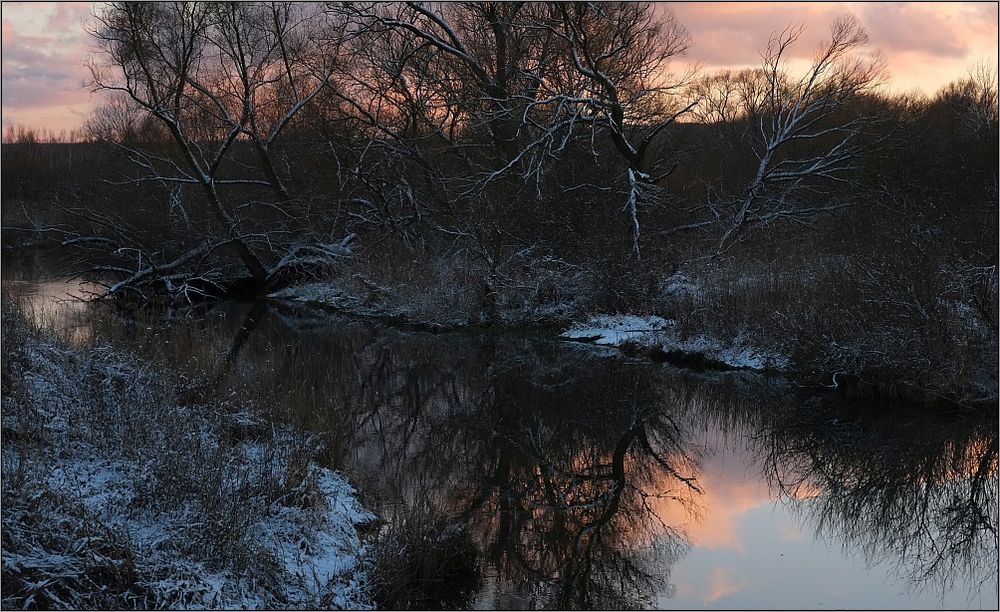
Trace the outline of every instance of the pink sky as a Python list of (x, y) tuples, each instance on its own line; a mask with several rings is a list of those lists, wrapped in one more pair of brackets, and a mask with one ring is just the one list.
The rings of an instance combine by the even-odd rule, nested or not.
[[(691, 32), (694, 44), (687, 57), (708, 71), (722, 67), (755, 65), (770, 33), (792, 22), (804, 24), (807, 30), (797, 51), (804, 59), (827, 32), (827, 27), (835, 17), (849, 12), (859, 18), (869, 32), (872, 48), (881, 50), (887, 58), (891, 87), (896, 90), (917, 89), (930, 94), (948, 82), (964, 75), (975, 63), (984, 62), (996, 67), (998, 38), (998, 5), (994, 2), (940, 3), (875, 3), (853, 2), (781, 3), (665, 3)], [(23, 124), (56, 132), (78, 128), (101, 96), (91, 95), (84, 85), (89, 74), (83, 65), (92, 47), (83, 27), (94, 10), (94, 3), (78, 2), (54, 3), (3, 2), (2, 9), (2, 125)]]

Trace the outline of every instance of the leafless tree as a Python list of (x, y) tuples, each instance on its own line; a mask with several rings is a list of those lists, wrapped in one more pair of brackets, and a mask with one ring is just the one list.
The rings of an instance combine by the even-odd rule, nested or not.
[(694, 103), (682, 104), (680, 95), (693, 74), (676, 75), (669, 70), (670, 61), (686, 52), (691, 43), (688, 32), (669, 10), (655, 10), (654, 4), (629, 2), (601, 3), (576, 2), (559, 6), (562, 19), (560, 35), (567, 41), (572, 67), (581, 78), (576, 83), (577, 89), (570, 94), (586, 113), (586, 118), (592, 126), (608, 133), (616, 151), (627, 164), (627, 194), (625, 208), (632, 220), (634, 253), (639, 254), (640, 224), (638, 210), (650, 187), (663, 181), (676, 167), (670, 156), (657, 148), (658, 137), (680, 117), (694, 108)]
[(468, 196), (503, 174), (521, 167), (529, 152), (538, 148), (538, 142), (531, 142), (531, 123), (540, 105), (537, 99), (540, 84), (550, 72), (555, 52), (551, 34), (534, 25), (548, 19), (551, 8), (541, 3), (502, 3), (476, 2), (439, 5), (411, 2), (387, 4), (353, 3), (347, 6), (331, 3), (328, 10), (349, 15), (361, 36), (363, 60), (352, 98), (346, 102), (366, 121), (374, 136), (395, 141), (427, 140), (430, 147), (447, 147), (472, 175), (472, 189), (466, 181), (457, 181)]
[[(366, 86), (381, 82), (379, 92), (369, 90), (367, 97), (379, 103), (361, 111), (384, 132), (375, 115), (391, 108), (400, 128), (431, 137), (454, 154), (451, 163), (461, 163), (469, 170), (464, 177), (447, 176), (444, 201), (475, 199), (502, 178), (513, 175), (535, 180), (539, 186), (544, 179), (547, 163), (566, 151), (571, 144), (607, 138), (629, 167), (627, 204), (638, 241), (638, 207), (645, 185), (654, 185), (670, 173), (668, 156), (657, 150), (657, 140), (664, 130), (692, 107), (676, 104), (685, 78), (668, 72), (669, 60), (683, 53), (689, 45), (688, 33), (669, 11), (655, 11), (653, 4), (619, 3), (462, 3), (439, 5), (411, 2), (391, 5), (350, 5), (359, 27), (379, 41), (375, 64), (383, 79), (368, 79)], [(475, 134), (489, 135), (488, 142), (477, 141)]]
[(862, 137), (875, 118), (850, 108), (864, 95), (873, 91), (881, 81), (883, 62), (879, 56), (863, 56), (858, 51), (869, 41), (859, 22), (849, 16), (833, 22), (830, 39), (821, 46), (808, 70), (797, 79), (790, 76), (786, 66), (790, 49), (799, 39), (804, 29), (800, 26), (791, 26), (772, 36), (764, 56), (763, 69), (769, 89), (767, 101), (769, 116), (761, 115), (758, 122), (757, 169), (744, 194), (735, 204), (735, 208), (718, 245), (717, 252), (729, 250), (747, 225), (764, 224), (778, 219), (797, 218), (836, 208), (841, 204), (813, 206), (796, 205), (795, 199), (801, 192), (816, 191), (822, 183), (850, 184), (849, 173), (857, 168), (863, 153), (869, 145)]
[(553, 5), (546, 3), (468, 3), (436, 4), (414, 2), (386, 4), (328, 4), (328, 10), (347, 16), (357, 36), (358, 67), (341, 101), (357, 117), (362, 140), (356, 144), (358, 163), (352, 163), (348, 171), (356, 180), (358, 211), (351, 216), (372, 226), (406, 227), (417, 222), (434, 230), (428, 239), (451, 241), (455, 249), (469, 254), (482, 283), (477, 289), (487, 314), (492, 311), (497, 284), (507, 283), (502, 270), (524, 246), (517, 234), (514, 210), (531, 215), (554, 190), (546, 172), (573, 135), (573, 119), (562, 112), (566, 106), (543, 90), (542, 84), (558, 81), (566, 55), (559, 50), (562, 43), (550, 27), (558, 21)]
[(728, 143), (734, 145), (747, 139), (749, 131), (762, 114), (767, 110), (768, 96), (770, 90), (766, 73), (759, 69), (724, 70), (704, 76), (692, 83), (688, 96), (697, 103), (690, 113), (699, 123), (717, 126), (729, 126), (736, 129), (726, 133)]
[(979, 63), (971, 68), (966, 77), (950, 84), (939, 94), (940, 99), (951, 106), (962, 115), (966, 127), (973, 132), (985, 132), (996, 129), (998, 119), (997, 66), (984, 63)]
[[(292, 120), (332, 79), (342, 60), (336, 49), (344, 40), (343, 31), (313, 6), (284, 3), (123, 3), (110, 3), (100, 10), (91, 32), (99, 45), (100, 58), (91, 64), (93, 90), (116, 92), (119, 96), (99, 120), (108, 129), (104, 131), (142, 171), (131, 182), (149, 182), (176, 187), (192, 186), (199, 189), (218, 230), (195, 248), (171, 261), (157, 261), (152, 253), (111, 290), (134, 286), (177, 271), (180, 275), (189, 261), (221, 249), (233, 249), (252, 279), (253, 290), (260, 293), (272, 288), (281, 268), (304, 251), (300, 244), (277, 248), (267, 231), (251, 231), (248, 202), (260, 201), (279, 208), (292, 197), (272, 155), (272, 146)], [(152, 150), (128, 139), (136, 119), (135, 108), (166, 131), (175, 151)], [(236, 151), (239, 142), (251, 145), (257, 163), (242, 160)], [(306, 249), (315, 256), (340, 254), (338, 249)], [(270, 198), (246, 196), (249, 189), (271, 194)], [(226, 196), (223, 190), (242, 195)]]

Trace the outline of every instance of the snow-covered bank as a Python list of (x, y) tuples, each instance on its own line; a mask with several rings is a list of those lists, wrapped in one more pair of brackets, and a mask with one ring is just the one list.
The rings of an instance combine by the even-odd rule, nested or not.
[(582, 322), (575, 323), (560, 335), (562, 338), (591, 343), (603, 346), (634, 347), (659, 350), (666, 354), (681, 357), (694, 357), (732, 368), (760, 370), (783, 370), (789, 366), (790, 360), (785, 355), (751, 346), (744, 338), (737, 338), (733, 345), (727, 345), (715, 338), (704, 335), (682, 338), (677, 331), (675, 322), (655, 316), (626, 315), (596, 315)]
[(360, 297), (349, 294), (333, 283), (314, 282), (288, 287), (273, 293), (268, 296), (277, 299), (321, 304), (351, 312), (361, 310), (364, 300)]
[(352, 315), (388, 319), (396, 322), (432, 328), (447, 328), (486, 324), (491, 325), (528, 326), (564, 324), (581, 315), (596, 291), (592, 280), (586, 273), (555, 258), (542, 257), (529, 259), (519, 259), (502, 273), (493, 273), (476, 268), (481, 263), (452, 258), (432, 258), (428, 261), (399, 262), (389, 271), (382, 266), (355, 262), (356, 267), (333, 272), (312, 282), (286, 287), (269, 295), (272, 299), (314, 304)]
[(166, 380), (164, 372), (107, 348), (71, 349), (33, 329), (4, 306), (2, 499), (3, 503), (2, 600), (4, 608), (371, 608), (366, 575), (366, 550), (356, 527), (375, 518), (361, 506), (352, 487), (338, 474), (315, 463), (321, 449), (315, 437), (268, 424), (247, 408), (213, 400), (183, 400), (176, 381)]
[[(563, 338), (606, 347), (636, 347), (662, 351), (666, 355), (682, 360), (696, 360), (708, 365), (739, 369), (766, 370), (783, 370), (790, 365), (789, 357), (779, 352), (756, 347), (747, 337), (739, 336), (730, 344), (708, 334), (701, 334), (684, 337), (678, 332), (676, 322), (656, 316), (623, 315), (597, 315), (573, 324), (559, 335)], [(408, 309), (398, 305), (388, 308), (376, 299), (369, 300), (349, 293), (333, 283), (313, 283), (288, 288), (272, 294), (271, 298), (321, 305), (354, 315), (376, 317), (441, 328), (469, 325), (468, 321), (459, 318), (435, 317), (428, 319), (431, 313), (423, 312), (418, 316), (419, 309)], [(507, 317), (514, 326), (542, 322), (551, 323), (566, 320), (568, 312), (561, 312), (549, 319)]]
[(311, 304), (357, 316), (378, 318), (434, 327), (448, 327), (466, 325), (469, 320), (454, 309), (442, 308), (427, 308), (420, 304), (403, 305), (397, 301), (388, 289), (374, 286), (367, 288), (367, 295), (346, 290), (339, 284), (328, 282), (315, 282), (286, 288), (268, 295), (272, 299)]

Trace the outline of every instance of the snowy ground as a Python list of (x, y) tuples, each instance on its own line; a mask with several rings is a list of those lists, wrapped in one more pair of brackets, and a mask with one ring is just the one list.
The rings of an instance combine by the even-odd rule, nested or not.
[(338, 286), (332, 283), (313, 282), (289, 287), (273, 293), (268, 297), (293, 301), (317, 303), (327, 305), (350, 312), (362, 311), (363, 300), (359, 297), (346, 293)]
[(489, 276), (494, 280), (488, 291), (481, 280), (472, 280), (466, 270), (468, 263), (455, 262), (450, 258), (435, 258), (423, 264), (400, 262), (400, 268), (387, 275), (385, 270), (376, 267), (365, 272), (344, 273), (323, 280), (284, 288), (269, 295), (274, 299), (320, 304), (353, 315), (394, 319), (400, 322), (435, 327), (458, 327), (486, 323), (516, 326), (564, 323), (584, 312), (588, 298), (594, 290), (587, 273), (554, 257), (540, 257), (529, 262), (518, 258), (501, 273)]
[[(461, 325), (467, 322), (464, 318), (455, 316), (446, 309), (422, 308), (423, 304), (401, 303), (398, 297), (386, 288), (378, 287), (379, 291), (361, 290), (360, 294), (348, 291), (336, 283), (315, 282), (285, 288), (269, 295), (271, 298), (319, 305), (355, 316), (392, 319), (417, 324), (424, 323), (444, 326)], [(436, 311), (443, 310), (444, 314)]]
[(90, 608), (94, 607), (216, 609), (251, 608), (371, 608), (366, 575), (366, 549), (355, 527), (375, 519), (359, 502), (353, 489), (340, 475), (315, 463), (319, 445), (309, 436), (271, 425), (228, 407), (179, 403), (157, 369), (137, 364), (110, 349), (70, 349), (38, 333), (11, 333), (5, 324), (3, 423), (3, 499), (2, 600), (5, 608)]
[[(755, 347), (747, 338), (739, 337), (729, 344), (706, 334), (684, 337), (677, 332), (675, 322), (655, 316), (622, 315), (598, 315), (572, 325), (561, 334), (562, 338), (587, 342), (604, 347), (621, 347), (627, 345), (661, 349), (666, 353), (674, 352), (689, 356), (697, 356), (733, 368), (759, 370), (781, 370), (788, 367), (789, 359), (780, 353)], [(272, 297), (290, 300), (325, 304), (353, 314), (403, 317), (405, 313), (398, 309), (377, 309), (365, 304), (363, 299), (348, 294), (334, 284), (314, 283), (289, 288), (276, 293)], [(689, 283), (683, 288), (692, 291), (694, 286)]]
[[(276, 573), (284, 583), (257, 587), (256, 578), (188, 556), (180, 550), (192, 523), (199, 521), (196, 511), (157, 511), (151, 508), (140, 509), (134, 485), (136, 467), (125, 463), (80, 457), (68, 457), (52, 466), (47, 490), (83, 506), (85, 515), (124, 539), (144, 578), (139, 586), (154, 602), (180, 608), (211, 609), (294, 607), (322, 605), (338, 608), (370, 608), (360, 570), (364, 549), (354, 526), (373, 517), (358, 504), (352, 488), (338, 475), (320, 468), (315, 475), (326, 508), (320, 511), (275, 505), (269, 515), (249, 524), (249, 534), (260, 546), (259, 554), (277, 561)], [(3, 553), (4, 575), (55, 576), (84, 572), (78, 560), (57, 550), (46, 550), (44, 546)], [(18, 595), (4, 592), (4, 598)]]
[(572, 325), (561, 334), (561, 338), (592, 343), (597, 345), (622, 347), (628, 345), (650, 348), (659, 348), (666, 353), (677, 352), (687, 355), (697, 355), (733, 368), (760, 370), (770, 369), (779, 370), (789, 367), (789, 359), (783, 355), (753, 347), (745, 339), (739, 338), (731, 345), (727, 345), (714, 338), (705, 335), (683, 338), (677, 333), (674, 322), (657, 316), (624, 315), (598, 315)]

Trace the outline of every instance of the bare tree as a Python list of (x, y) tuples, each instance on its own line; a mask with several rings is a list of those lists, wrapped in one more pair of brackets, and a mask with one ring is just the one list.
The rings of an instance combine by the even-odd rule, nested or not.
[[(365, 32), (380, 36), (379, 51), (393, 54), (375, 59), (392, 78), (374, 97), (381, 101), (374, 109), (396, 108), (411, 132), (419, 124), (452, 150), (457, 161), (468, 165), (468, 177), (449, 177), (446, 200), (473, 199), (498, 180), (512, 174), (542, 182), (547, 162), (565, 152), (570, 144), (607, 137), (628, 166), (628, 204), (638, 241), (638, 207), (645, 185), (654, 185), (670, 174), (669, 156), (656, 149), (659, 135), (691, 107), (676, 103), (687, 75), (679, 77), (668, 72), (669, 60), (683, 53), (690, 44), (687, 32), (669, 11), (655, 11), (653, 4), (621, 3), (462, 3), (439, 5), (411, 2), (391, 5), (350, 5)], [(475, 141), (476, 133), (489, 134), (489, 143)], [(363, 110), (374, 118), (374, 110)]]
[[(291, 195), (273, 160), (271, 147), (296, 115), (329, 83), (341, 60), (336, 50), (344, 34), (313, 6), (284, 3), (123, 3), (110, 3), (101, 10), (91, 31), (104, 58), (91, 64), (93, 89), (118, 93), (164, 129), (179, 155), (148, 149), (129, 141), (121, 127), (107, 133), (142, 171), (133, 181), (199, 189), (218, 230), (193, 250), (172, 261), (156, 263), (153, 253), (146, 254), (147, 266), (141, 265), (112, 290), (138, 285), (184, 267), (185, 263), (220, 249), (233, 249), (251, 278), (254, 293), (272, 289), (279, 270), (297, 250), (291, 246), (275, 267), (267, 265), (280, 255), (267, 231), (251, 231), (247, 203), (262, 200), (244, 195), (254, 189), (272, 193), (272, 206), (288, 200)], [(236, 150), (240, 141), (250, 143), (257, 159), (255, 164), (241, 160)], [(119, 112), (108, 114), (103, 123), (110, 126), (112, 116), (135, 123), (118, 101)], [(236, 201), (219, 190), (230, 190)]]
[(759, 69), (745, 69), (740, 71), (724, 70), (706, 76), (697, 80), (691, 85), (688, 96), (697, 103), (691, 113), (695, 120), (703, 124), (729, 128), (725, 133), (727, 144), (734, 145), (746, 140), (754, 124), (767, 109), (768, 97), (770, 89), (766, 73)]
[[(330, 5), (330, 10), (348, 13), (356, 23), (364, 44), (359, 53), (364, 59), (348, 103), (365, 123), (375, 145), (393, 149), (393, 154), (408, 157), (424, 168), (433, 201), (460, 219), (464, 215), (454, 206), (482, 200), (486, 188), (496, 189), (496, 182), (511, 176), (542, 181), (544, 165), (565, 146), (573, 121), (560, 112), (565, 108), (544, 86), (560, 80), (557, 74), (565, 65), (560, 56), (560, 42), (551, 27), (555, 21), (555, 8), (547, 3), (502, 3), (478, 2), (442, 4), (409, 3)], [(441, 173), (438, 160), (449, 166)]]
[(611, 3), (578, 2), (559, 6), (562, 19), (560, 35), (568, 42), (572, 68), (583, 78), (578, 83), (579, 90), (571, 94), (584, 109), (592, 126), (607, 132), (617, 152), (627, 164), (627, 194), (625, 207), (633, 224), (633, 250), (638, 257), (640, 232), (638, 209), (650, 186), (657, 185), (676, 168), (669, 155), (657, 149), (658, 137), (680, 117), (694, 108), (694, 103), (678, 104), (684, 88), (693, 74), (675, 75), (669, 69), (670, 61), (685, 52), (690, 45), (689, 33), (668, 9), (656, 11), (652, 3), (617, 2)]
[(997, 74), (997, 66), (984, 63), (979, 63), (971, 68), (966, 77), (950, 84), (938, 95), (940, 99), (960, 113), (967, 128), (976, 133), (980, 132), (985, 133), (991, 129), (995, 132), (998, 119)]
[(796, 197), (803, 192), (816, 192), (822, 183), (850, 184), (849, 173), (857, 168), (863, 153), (869, 145), (862, 137), (875, 119), (850, 107), (863, 96), (873, 91), (880, 82), (883, 64), (881, 57), (862, 57), (858, 52), (868, 39), (859, 22), (850, 16), (833, 22), (830, 39), (821, 46), (808, 70), (799, 79), (791, 78), (786, 69), (789, 50), (802, 34), (802, 26), (790, 26), (780, 33), (772, 35), (764, 57), (763, 69), (769, 88), (768, 100), (769, 116), (761, 115), (758, 122), (757, 169), (742, 198), (735, 203), (735, 209), (718, 244), (717, 253), (728, 251), (747, 225), (767, 223), (777, 219), (794, 218), (834, 209), (842, 205), (796, 206)]
[(526, 210), (528, 202), (538, 204), (545, 198), (547, 164), (556, 159), (572, 135), (573, 119), (562, 112), (568, 106), (549, 94), (542, 84), (555, 82), (565, 62), (564, 46), (552, 27), (557, 21), (554, 6), (544, 3), (479, 3), (430, 4), (412, 3), (328, 5), (329, 10), (349, 15), (358, 35), (360, 69), (343, 101), (357, 116), (368, 139), (358, 144), (359, 156), (367, 162), (352, 164), (352, 171), (365, 188), (359, 201), (374, 200), (362, 214), (374, 223), (391, 217), (389, 200), (402, 210), (420, 211), (419, 220), (460, 245), (485, 267), (480, 292), (488, 312), (504, 265), (510, 258), (510, 244), (520, 241), (511, 229), (512, 209)]

